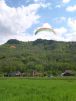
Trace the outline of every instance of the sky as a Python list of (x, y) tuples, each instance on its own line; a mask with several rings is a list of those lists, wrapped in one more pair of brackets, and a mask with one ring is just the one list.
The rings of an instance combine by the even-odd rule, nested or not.
[[(21, 41), (33, 41), (37, 39), (45, 39), (49, 40), (64, 41), (76, 41), (76, 0), (0, 0), (0, 44), (4, 44), (7, 40), (12, 39), (17, 39)], [(53, 28), (56, 33), (56, 34), (53, 33), (48, 31), (44, 31), (40, 32), (36, 35), (35, 36), (35, 32), (38, 28), (42, 28), (43, 27), (47, 27)]]

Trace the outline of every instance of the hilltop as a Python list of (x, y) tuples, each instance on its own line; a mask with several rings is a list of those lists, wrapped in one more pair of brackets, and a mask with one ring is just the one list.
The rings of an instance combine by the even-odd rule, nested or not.
[(34, 70), (41, 72), (50, 72), (56, 75), (57, 74), (63, 72), (65, 70), (69, 70), (67, 69), (74, 70), (75, 72), (76, 68), (76, 42), (60, 42), (52, 40), (46, 40), (38, 39), (34, 41), (26, 42), (19, 41), (15, 39), (10, 39), (12, 40), (8, 40), (5, 44), (0, 46), (0, 72), (1, 72), (17, 71), (18, 70), (22, 72), (26, 71), (31, 72)]

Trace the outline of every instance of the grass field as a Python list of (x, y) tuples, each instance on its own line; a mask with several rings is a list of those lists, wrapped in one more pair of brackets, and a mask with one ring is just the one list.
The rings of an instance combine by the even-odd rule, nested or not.
[(0, 101), (76, 101), (76, 82), (75, 78), (74, 80), (68, 79), (66, 80), (64, 79), (65, 80), (61, 79), (62, 80), (58, 79), (54, 80), (55, 79), (50, 80), (52, 79), (34, 79), (18, 78), (0, 78)]

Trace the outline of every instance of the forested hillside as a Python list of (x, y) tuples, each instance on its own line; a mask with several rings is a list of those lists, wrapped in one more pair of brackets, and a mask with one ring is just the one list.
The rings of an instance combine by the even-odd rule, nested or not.
[(9, 40), (8, 41), (8, 42), (3, 45), (0, 46), (0, 70), (1, 74), (3, 71), (3, 73), (11, 71), (17, 71), (26, 72), (26, 71), (30, 72), (34, 70), (38, 71), (39, 72), (48, 72), (46, 73), (50, 72), (54, 74), (58, 74), (64, 71), (65, 70), (69, 69), (72, 70), (76, 70), (76, 42), (61, 42), (50, 40), (45, 40), (39, 39), (35, 41), (25, 42), (23, 42), (13, 39)]

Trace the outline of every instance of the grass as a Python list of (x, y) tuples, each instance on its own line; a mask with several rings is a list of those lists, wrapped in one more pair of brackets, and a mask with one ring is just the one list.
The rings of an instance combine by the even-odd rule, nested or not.
[(18, 78), (0, 78), (0, 101), (76, 101), (76, 80), (74, 79), (34, 79)]

